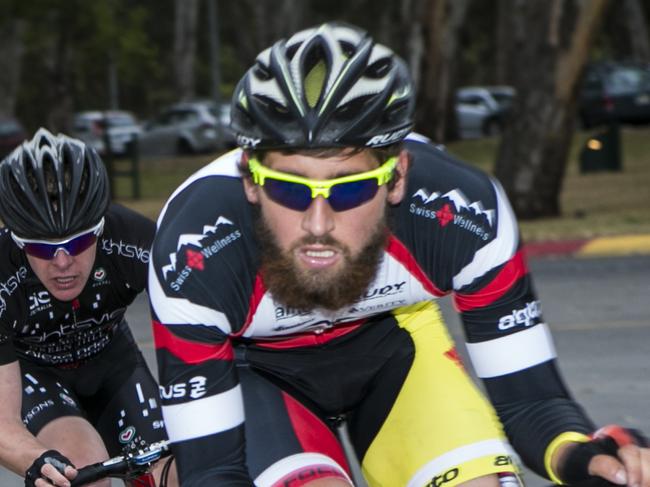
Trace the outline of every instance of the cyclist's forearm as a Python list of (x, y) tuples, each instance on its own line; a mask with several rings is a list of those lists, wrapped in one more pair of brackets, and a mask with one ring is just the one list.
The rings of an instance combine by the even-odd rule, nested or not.
[(23, 477), (25, 472), (40, 455), (47, 450), (25, 427), (20, 418), (2, 417), (0, 420), (0, 463), (6, 468)]
[[(549, 445), (559, 434), (570, 431), (585, 434), (593, 431), (594, 426), (579, 404), (572, 399), (561, 378), (553, 360), (522, 371), (504, 376), (485, 380), (485, 385), (499, 416), (509, 440), (526, 465), (540, 475), (548, 476), (544, 460)], [(544, 384), (543, 388), (533, 387), (537, 384)]]

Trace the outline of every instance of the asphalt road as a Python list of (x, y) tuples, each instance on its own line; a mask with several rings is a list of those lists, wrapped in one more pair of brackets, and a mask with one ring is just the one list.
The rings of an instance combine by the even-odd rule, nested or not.
[[(650, 432), (650, 264), (650, 256), (589, 259), (536, 259), (530, 263), (546, 320), (553, 330), (557, 351), (565, 380), (576, 397), (597, 424), (619, 423)], [(148, 308), (145, 299), (141, 296), (129, 310), (129, 321), (147, 359), (155, 367), (152, 341), (149, 330)], [(442, 307), (454, 336), (460, 338), (462, 334), (457, 317), (449, 301), (444, 299)], [(20, 487), (24, 484), (18, 477), (0, 468), (0, 487)], [(527, 486), (538, 487), (549, 483), (529, 472), (524, 475)]]

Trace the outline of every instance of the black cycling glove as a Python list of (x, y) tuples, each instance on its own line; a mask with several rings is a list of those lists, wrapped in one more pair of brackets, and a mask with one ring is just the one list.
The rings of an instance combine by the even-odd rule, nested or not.
[(65, 467), (69, 465), (75, 468), (71, 461), (56, 450), (48, 450), (36, 459), (26, 472), (25, 475), (25, 487), (35, 487), (35, 481), (40, 478), (44, 478), (41, 472), (41, 468), (46, 464), (52, 464), (57, 470), (63, 474)]
[(588, 472), (588, 466), (592, 458), (597, 455), (602, 454), (617, 457), (618, 449), (629, 444), (633, 444), (644, 447), (649, 445), (648, 440), (637, 430), (624, 428), (617, 425), (611, 425), (601, 428), (592, 435), (592, 440), (578, 445), (569, 452), (565, 460), (558, 473), (563, 482), (567, 484), (573, 484), (587, 480), (592, 477)]

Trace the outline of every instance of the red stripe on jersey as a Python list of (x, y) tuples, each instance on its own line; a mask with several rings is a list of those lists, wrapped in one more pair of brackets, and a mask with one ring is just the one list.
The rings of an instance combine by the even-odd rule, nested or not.
[(322, 333), (308, 332), (302, 334), (281, 339), (268, 340), (258, 339), (255, 342), (258, 346), (267, 348), (278, 349), (285, 349), (301, 347), (307, 347), (321, 345), (355, 330), (365, 322), (365, 319), (353, 321), (353, 322), (337, 324), (332, 328), (325, 330)]
[(313, 465), (303, 466), (272, 483), (271, 487), (285, 487), (289, 486), (294, 487), (302, 487), (313, 482), (313, 481), (324, 478), (336, 478), (345, 479), (344, 475), (339, 471), (341, 470), (332, 466), (324, 464), (315, 464)]
[(204, 362), (208, 360), (233, 360), (234, 356), (233, 350), (230, 341), (216, 344), (206, 344), (188, 340), (179, 337), (170, 332), (168, 328), (163, 325), (160, 322), (153, 320), (153, 332), (155, 344), (157, 349), (165, 349), (184, 362), (188, 364), (195, 364)]
[(387, 245), (386, 251), (406, 268), (410, 274), (414, 276), (423, 286), (428, 292), (438, 297), (446, 295), (447, 293), (437, 288), (421, 268), (412, 254), (401, 241), (391, 234)]
[(264, 295), (266, 292), (266, 288), (264, 284), (260, 274), (257, 274), (254, 284), (252, 293), (249, 302), (249, 307), (245, 322), (240, 330), (232, 335), (238, 337), (243, 335), (243, 334), (250, 324)]
[(457, 309), (462, 312), (486, 306), (496, 301), (504, 295), (523, 277), (528, 273), (528, 270), (522, 252), (518, 251), (487, 286), (475, 293), (471, 294), (454, 294), (454, 302)]
[(349, 474), (350, 470), (342, 447), (333, 432), (313, 413), (302, 404), (288, 394), (284, 392), (282, 394), (287, 410), (288, 415), (291, 422), (298, 441), (305, 452), (316, 452), (324, 454), (338, 463)]

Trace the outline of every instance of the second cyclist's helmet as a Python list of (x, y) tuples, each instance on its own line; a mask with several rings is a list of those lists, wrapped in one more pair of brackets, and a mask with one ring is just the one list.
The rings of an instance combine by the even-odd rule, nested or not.
[(241, 147), (252, 149), (328, 147), (377, 147), (391, 144), (403, 139), (412, 128), (415, 95), (407, 65), (388, 48), (375, 42), (366, 32), (348, 24), (338, 23), (327, 23), (318, 27), (300, 31), (287, 40), (281, 40), (258, 55), (256, 62), (238, 83), (233, 96), (231, 111), (231, 126)]
[(109, 204), (110, 196), (108, 177), (103, 163), (95, 151), (80, 141), (63, 135), (55, 136), (42, 127), (30, 141), (24, 142), (0, 163), (0, 217), (6, 226), (19, 237), (33, 239), (54, 239), (66, 237), (92, 227), (99, 222), (106, 212)]

